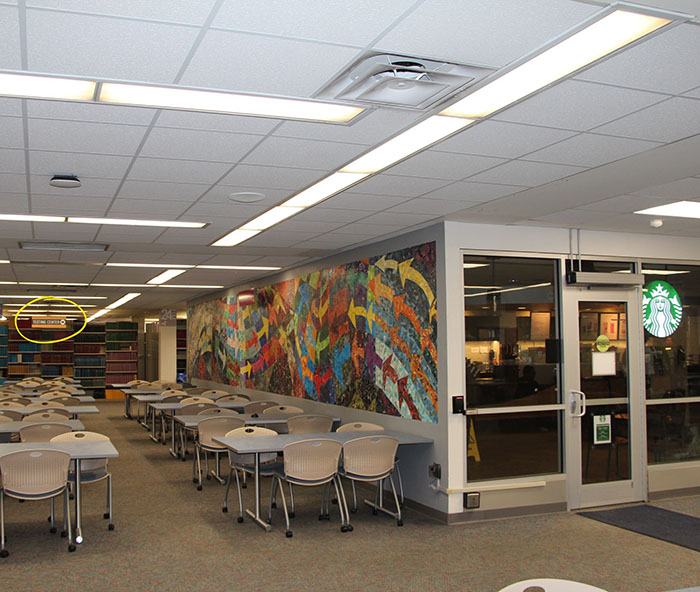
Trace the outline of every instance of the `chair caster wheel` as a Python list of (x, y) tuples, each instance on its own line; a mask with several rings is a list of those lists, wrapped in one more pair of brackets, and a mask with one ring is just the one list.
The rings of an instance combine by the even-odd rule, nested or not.
[(69, 498), (70, 500), (74, 500), (75, 498), (74, 494), (69, 494)]
[(341, 532), (344, 532), (342, 533), (348, 532), (348, 527), (346, 525), (342, 525), (340, 528)]
[(207, 480), (211, 480), (211, 475), (207, 475), (206, 478)]
[(289, 515), (290, 518), (294, 518), (295, 516), (295, 512), (290, 512)]
[(337, 498), (333, 498), (331, 501), (331, 503), (337, 505), (338, 502)]
[(348, 532), (352, 532), (354, 529), (355, 528), (351, 525), (347, 525), (347, 528)]
[(48, 522), (51, 522), (51, 518), (50, 515), (47, 519)]
[(194, 484), (195, 483), (198, 483), (199, 481), (199, 479), (195, 477), (194, 476), (192, 480)]
[(277, 507), (276, 501), (275, 503), (274, 501), (271, 505), (272, 510), (273, 509), (276, 509)]
[(50, 534), (55, 534), (57, 531), (58, 530), (54, 527), (50, 528)]
[(104, 513), (103, 515), (103, 519), (108, 519), (110, 518), (110, 514), (108, 513)]
[(372, 512), (373, 515), (377, 515), (378, 511), (374, 508), (373, 507)]
[(239, 523), (243, 523), (244, 522), (244, 518), (241, 516), (240, 515), (237, 519), (238, 524)]
[(397, 522), (397, 526), (400, 527), (404, 525), (404, 524), (403, 520), (398, 520)]
[(62, 538), (66, 538), (67, 537), (67, 533), (64, 529), (64, 531), (61, 531), (60, 535)]
[(183, 454), (181, 459), (184, 463), (186, 460), (186, 456), (184, 455)]
[(293, 536), (293, 532), (291, 531), (287, 531), (286, 530), (285, 535), (288, 538), (292, 538)]
[(318, 516), (318, 520), (321, 521), (325, 519), (323, 518), (325, 518), (323, 514), (321, 514)]
[(9, 556), (9, 552), (5, 549), (1, 550), (0, 551), (0, 557), (4, 558)]
[(222, 507), (222, 512), (224, 513), (228, 513), (228, 508), (226, 507)]
[(108, 530), (111, 531), (113, 531), (115, 527), (114, 524), (109, 524), (108, 526)]
[(17, 501), (20, 503), (20, 504), (25, 502), (25, 500), (21, 499)]
[(242, 483), (241, 486), (242, 489), (246, 489), (247, 488), (247, 484), (246, 483)]
[(203, 488), (202, 485), (198, 485), (197, 488), (198, 491), (202, 491)]
[(76, 546), (71, 544), (71, 545), (68, 546), (68, 551), (70, 552), (74, 552), (76, 550)]
[(349, 510), (351, 511), (350, 512), (354, 514), (355, 513), (357, 512), (357, 508), (353, 508)]

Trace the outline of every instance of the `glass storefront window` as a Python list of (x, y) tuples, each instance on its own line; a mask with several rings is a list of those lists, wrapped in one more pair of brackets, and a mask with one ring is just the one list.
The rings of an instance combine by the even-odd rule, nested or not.
[[(677, 400), (700, 396), (700, 266), (643, 263), (642, 270), (646, 280), (643, 301), (645, 320), (645, 376), (647, 404), (647, 444), (649, 464), (687, 461), (700, 459), (700, 403)], [(681, 307), (672, 300), (676, 293)], [(676, 399), (668, 404), (659, 401)], [(659, 286), (659, 281), (666, 283)]]
[[(470, 255), (464, 255), (464, 272), (466, 395), (467, 409), (499, 409), (498, 414), (470, 416), (468, 423), (468, 481), (549, 473), (561, 470), (559, 411), (537, 411), (537, 406), (559, 404), (559, 361), (560, 351), (557, 294), (558, 261), (549, 259)], [(519, 414), (512, 411), (516, 407), (532, 407), (532, 412)], [(478, 447), (480, 454), (473, 454)]]

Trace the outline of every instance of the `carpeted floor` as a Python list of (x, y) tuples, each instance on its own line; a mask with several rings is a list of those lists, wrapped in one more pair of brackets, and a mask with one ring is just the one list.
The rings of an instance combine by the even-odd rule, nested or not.
[[(336, 514), (329, 523), (317, 521), (319, 489), (299, 492), (293, 539), (285, 539), (281, 511), (274, 516), (274, 530), (268, 534), (250, 522), (236, 523), (236, 496), (231, 497), (229, 514), (220, 512), (223, 488), (210, 480), (199, 493), (191, 481), (191, 464), (171, 459), (166, 447), (151, 442), (145, 430), (134, 421), (123, 419), (121, 402), (101, 402), (101, 415), (85, 417), (86, 428), (109, 435), (122, 455), (110, 464), (114, 477), (116, 530), (110, 533), (103, 518), (104, 482), (84, 487), (84, 544), (69, 555), (64, 539), (48, 533), (46, 502), (7, 503), (8, 558), (0, 560), (0, 582), (4, 591), (122, 590), (187, 591), (259, 590), (312, 591), (423, 591), (496, 592), (509, 583), (536, 577), (550, 577), (582, 581), (615, 592), (658, 592), (700, 585), (700, 553), (568, 513), (553, 514), (447, 527), (408, 509), (401, 529), (387, 516), (374, 516), (364, 507), (353, 516), (354, 533), (340, 533)], [(700, 517), (700, 496), (667, 501), (656, 505)]]

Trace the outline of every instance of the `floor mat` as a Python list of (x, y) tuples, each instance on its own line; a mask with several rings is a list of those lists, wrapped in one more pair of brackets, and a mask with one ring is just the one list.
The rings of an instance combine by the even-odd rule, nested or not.
[(579, 515), (678, 545), (695, 550), (700, 552), (700, 518), (648, 505), (638, 505), (606, 510), (579, 512)]

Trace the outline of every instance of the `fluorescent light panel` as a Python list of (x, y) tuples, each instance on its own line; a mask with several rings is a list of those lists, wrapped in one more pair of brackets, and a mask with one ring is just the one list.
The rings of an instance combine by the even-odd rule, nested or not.
[(196, 267), (195, 265), (179, 264), (165, 264), (137, 263), (105, 263), (105, 266), (114, 267), (144, 268), (164, 268), (168, 269), (175, 268), (187, 269)]
[(78, 217), (68, 217), (67, 222), (71, 223), (90, 224), (117, 225), (155, 227), (188, 228), (202, 228), (208, 224), (205, 222), (194, 222), (172, 221), (135, 219), (100, 218)]
[(180, 275), (186, 271), (185, 269), (169, 269), (156, 276), (146, 283), (154, 285), (159, 285), (164, 283), (171, 279)]
[(52, 216), (28, 215), (0, 214), (0, 221), (8, 221), (31, 222), (37, 222), (60, 223), (65, 222), (66, 218), (62, 216)]
[(340, 172), (359, 173), (374, 173), (386, 168), (464, 128), (474, 121), (467, 119), (441, 116), (437, 115), (428, 118), (370, 151), (356, 160), (343, 167)]
[(97, 101), (102, 102), (172, 109), (203, 111), (265, 117), (347, 123), (364, 110), (360, 107), (335, 104), (315, 101), (269, 97), (179, 88), (117, 83), (102, 83)]
[(700, 218), (700, 202), (690, 201), (680, 201), (633, 212), (639, 214), (659, 216), (681, 217), (688, 218)]
[(337, 172), (318, 182), (294, 196), (282, 204), (282, 206), (307, 208), (316, 204), (358, 182), (368, 176), (366, 173), (359, 173)]
[(60, 282), (17, 282), (21, 285), (31, 285), (54, 286), (88, 286), (88, 283), (82, 283)]
[(44, 99), (92, 101), (96, 85), (95, 81), (21, 74), (0, 73), (0, 95)]
[(109, 309), (101, 309), (92, 315), (92, 316), (88, 317), (87, 322), (91, 322), (93, 320), (110, 312), (112, 311)]
[(221, 289), (225, 287), (222, 285), (181, 285), (163, 284), (156, 287), (163, 288), (167, 288), (196, 289)]
[(237, 245), (255, 236), (261, 232), (258, 230), (243, 230), (239, 228), (232, 231), (223, 237), (214, 242), (211, 246), (224, 247)]
[(129, 293), (127, 294), (110, 305), (109, 304), (105, 309), (112, 310), (119, 307), (128, 302), (141, 295), (141, 293)]
[(240, 229), (249, 231), (252, 230), (262, 231), (286, 219), (303, 210), (305, 208), (299, 207), (277, 206), (265, 212), (251, 221), (240, 227)]
[[(7, 295), (9, 294), (1, 295), (0, 293), (0, 298), (17, 299), (30, 300), (34, 300), (40, 296), (13, 295)], [(86, 300), (103, 300), (108, 298), (104, 296), (75, 296), (71, 295), (69, 300), (75, 300), (79, 299)], [(59, 296), (55, 296), (58, 298)]]
[(485, 85), (441, 112), (441, 114), (458, 117), (481, 118), (505, 107), (523, 98), (670, 23), (670, 19), (657, 17), (624, 10), (616, 10)]

